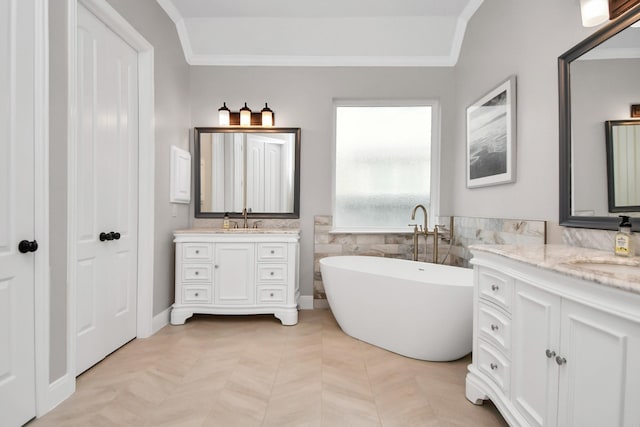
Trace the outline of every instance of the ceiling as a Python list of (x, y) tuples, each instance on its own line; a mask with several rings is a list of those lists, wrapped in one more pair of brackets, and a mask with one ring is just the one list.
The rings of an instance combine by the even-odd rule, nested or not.
[(156, 0), (175, 24), (188, 63), (193, 65), (294, 66), (453, 66), (457, 61), (467, 23), (484, 0), (319, 0)]

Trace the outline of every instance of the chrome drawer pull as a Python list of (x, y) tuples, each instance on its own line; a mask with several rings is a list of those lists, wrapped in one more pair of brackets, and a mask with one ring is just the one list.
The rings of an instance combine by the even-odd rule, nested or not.
[(497, 364), (493, 363), (491, 363), (490, 366), (491, 370), (495, 370), (493, 371), (497, 370), (498, 366)]
[(556, 363), (560, 366), (567, 363), (567, 361), (564, 357), (556, 356)]

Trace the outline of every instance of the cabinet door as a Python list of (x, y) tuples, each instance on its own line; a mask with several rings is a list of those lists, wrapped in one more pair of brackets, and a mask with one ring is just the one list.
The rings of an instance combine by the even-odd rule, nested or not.
[(637, 400), (640, 395), (640, 369), (637, 364), (640, 359), (640, 324), (588, 307), (569, 301), (563, 301), (562, 320), (561, 357), (567, 360), (559, 369), (559, 405), (558, 424), (566, 427), (613, 426), (640, 426), (640, 407)]
[(214, 296), (216, 304), (238, 305), (243, 304), (255, 304), (255, 244), (251, 243), (218, 243), (215, 245), (214, 276)]
[[(553, 352), (558, 353), (560, 334), (560, 298), (517, 280), (513, 313), (512, 332), (513, 351), (512, 358), (512, 401), (520, 413), (527, 419), (531, 426), (555, 426), (558, 393), (557, 382), (558, 369)], [(547, 357), (547, 349), (550, 353)]]

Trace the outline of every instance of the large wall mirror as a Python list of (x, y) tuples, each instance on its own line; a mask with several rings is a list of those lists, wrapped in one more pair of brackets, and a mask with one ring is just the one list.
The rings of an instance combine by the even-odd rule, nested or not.
[[(630, 119), (631, 105), (640, 103), (640, 24), (640, 6), (636, 6), (559, 57), (560, 149), (560, 225), (564, 226), (603, 229), (616, 229), (620, 221), (618, 215), (622, 212), (632, 217), (634, 230), (640, 230), (640, 208), (630, 203), (622, 210), (610, 203), (615, 187), (610, 178), (617, 175), (619, 181), (636, 182), (640, 177), (640, 170), (620, 161), (611, 163), (608, 171), (607, 140), (610, 130), (607, 123)], [(636, 195), (631, 195), (631, 200), (637, 200)], [(632, 191), (640, 191), (637, 185)]]
[(194, 129), (195, 193), (195, 217), (222, 217), (226, 212), (232, 217), (240, 217), (245, 208), (253, 218), (299, 218), (300, 168), (300, 128), (209, 128), (199, 127)]

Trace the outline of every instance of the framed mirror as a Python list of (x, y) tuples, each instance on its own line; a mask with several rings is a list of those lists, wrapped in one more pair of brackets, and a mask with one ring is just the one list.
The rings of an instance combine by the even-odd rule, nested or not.
[(609, 212), (615, 213), (624, 212), (640, 212), (640, 120), (617, 120), (605, 122), (606, 139), (607, 174), (608, 204)]
[(231, 217), (241, 217), (244, 209), (254, 218), (299, 218), (300, 192), (300, 128), (235, 128), (195, 127), (194, 132), (195, 196), (195, 216), (203, 218), (223, 217), (226, 212)]
[[(618, 227), (620, 211), (610, 210), (607, 168), (605, 121), (624, 120), (630, 118), (630, 105), (640, 103), (640, 82), (637, 78), (640, 73), (640, 28), (635, 23), (640, 20), (640, 4), (629, 10), (559, 57), (558, 62), (559, 71), (560, 179), (560, 201), (559, 223), (563, 226), (614, 230)], [(634, 229), (640, 229), (640, 209), (633, 208), (625, 213), (631, 217)]]

